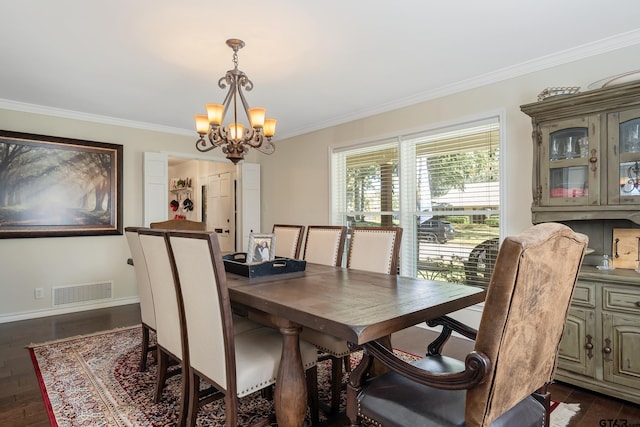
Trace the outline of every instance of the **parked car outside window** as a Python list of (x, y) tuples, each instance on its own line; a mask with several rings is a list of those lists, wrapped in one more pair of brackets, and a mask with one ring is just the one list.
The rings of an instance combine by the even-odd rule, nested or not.
[(452, 225), (449, 221), (433, 219), (422, 221), (418, 226), (417, 235), (419, 240), (423, 241), (439, 243), (443, 244), (450, 240), (454, 239), (455, 235), (455, 231)]

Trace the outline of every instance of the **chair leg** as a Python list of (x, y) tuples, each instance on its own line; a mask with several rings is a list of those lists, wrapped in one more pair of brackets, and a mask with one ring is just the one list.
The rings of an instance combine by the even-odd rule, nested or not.
[(142, 372), (146, 371), (147, 367), (147, 360), (149, 348), (149, 328), (143, 324), (142, 327), (142, 340), (141, 357), (139, 367), (139, 371)]
[(226, 393), (224, 398), (225, 400), (225, 418), (226, 422), (225, 425), (229, 427), (238, 427), (238, 397), (230, 394)]
[(196, 426), (197, 415), (199, 408), (199, 399), (200, 377), (194, 373), (192, 369), (189, 369), (190, 382), (189, 387), (189, 401), (188, 405), (187, 426), (192, 427)]
[(550, 423), (550, 409), (551, 403), (550, 394), (548, 391), (548, 384), (546, 384), (531, 395), (542, 404), (545, 410), (545, 418), (544, 427), (549, 427)]
[(164, 388), (166, 381), (167, 376), (167, 372), (169, 365), (169, 358), (168, 354), (158, 347), (157, 350), (157, 358), (158, 362), (156, 388), (155, 403), (159, 403), (162, 397), (162, 392)]
[(332, 375), (331, 378), (331, 403), (330, 410), (333, 415), (339, 411), (341, 391), (342, 387), (342, 361), (340, 358), (336, 358), (332, 357), (331, 360)]
[[(182, 364), (181, 387), (181, 391), (179, 399), (179, 427), (183, 427), (187, 426), (188, 419), (189, 405), (190, 401), (189, 399), (191, 379), (191, 368)], [(197, 395), (195, 404), (197, 405), (200, 402)]]
[(318, 426), (320, 421), (319, 420), (319, 396), (318, 392), (317, 371), (317, 366), (313, 366), (312, 368), (307, 369), (306, 374), (306, 380), (308, 395), (308, 404), (310, 409), (311, 421), (312, 426)]
[(343, 357), (343, 361), (344, 367), (345, 372), (350, 373), (351, 371), (351, 364), (350, 355), (347, 355)]

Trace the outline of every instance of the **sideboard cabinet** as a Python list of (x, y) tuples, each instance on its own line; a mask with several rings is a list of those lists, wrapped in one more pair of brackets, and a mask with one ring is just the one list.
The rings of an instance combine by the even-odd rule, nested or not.
[(632, 82), (570, 95), (553, 97), (534, 103), (521, 106), (521, 110), (532, 118), (534, 151), (533, 162), (533, 188), (532, 217), (533, 223), (554, 221), (624, 219), (640, 224), (640, 82)]
[(640, 404), (640, 322), (640, 287), (636, 273), (632, 270), (619, 271), (614, 275), (599, 272), (593, 267), (583, 267), (575, 290), (559, 352), (556, 379), (609, 395)]

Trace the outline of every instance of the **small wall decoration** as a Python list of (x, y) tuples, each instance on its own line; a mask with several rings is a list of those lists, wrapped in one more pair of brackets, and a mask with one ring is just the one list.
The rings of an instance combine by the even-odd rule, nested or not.
[(249, 238), (248, 250), (246, 260), (247, 264), (269, 261), (275, 259), (275, 252), (276, 238), (275, 234), (266, 234), (250, 233)]
[(122, 145), (6, 131), (0, 130), (0, 238), (84, 236), (122, 234)]

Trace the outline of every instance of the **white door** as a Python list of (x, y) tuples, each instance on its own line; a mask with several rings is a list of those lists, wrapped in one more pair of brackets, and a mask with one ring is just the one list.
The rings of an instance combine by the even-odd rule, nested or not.
[(235, 252), (234, 239), (235, 233), (233, 180), (231, 172), (227, 172), (208, 176), (207, 201), (207, 230), (214, 230), (217, 234), (222, 252)]
[(151, 222), (164, 221), (168, 219), (168, 159), (166, 154), (153, 152), (144, 152), (143, 161), (143, 186), (144, 184), (143, 223), (147, 228)]
[(260, 213), (261, 205), (260, 180), (260, 165), (244, 162), (240, 164), (240, 182), (239, 186), (242, 203), (240, 204), (241, 230), (239, 238), (241, 239), (238, 245), (245, 252), (247, 251), (249, 236), (251, 232), (259, 233), (261, 225), (261, 217)]

